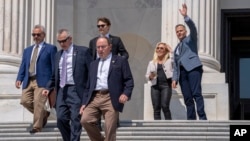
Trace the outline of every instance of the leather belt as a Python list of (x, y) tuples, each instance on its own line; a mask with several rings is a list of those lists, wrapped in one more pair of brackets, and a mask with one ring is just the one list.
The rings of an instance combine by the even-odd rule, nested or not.
[(61, 87), (62, 89), (67, 87), (76, 86), (73, 84), (66, 84), (66, 85), (62, 87), (60, 85), (60, 89)]
[(101, 94), (108, 94), (109, 92), (109, 90), (107, 89), (103, 90), (96, 90), (95, 89), (94, 94), (98, 94), (96, 93)]
[(36, 79), (36, 75), (32, 76), (28, 77), (31, 79)]
[(74, 84), (66, 84), (64, 87), (76, 86)]

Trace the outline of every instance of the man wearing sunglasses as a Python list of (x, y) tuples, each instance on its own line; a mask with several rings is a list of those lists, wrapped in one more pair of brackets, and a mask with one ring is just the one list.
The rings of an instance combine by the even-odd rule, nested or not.
[(82, 104), (82, 99), (85, 89), (88, 77), (89, 70), (89, 66), (92, 59), (88, 48), (86, 47), (74, 45), (72, 41), (72, 37), (70, 33), (67, 29), (60, 29), (57, 34), (57, 42), (60, 44), (61, 50), (57, 52), (55, 59), (55, 71), (51, 79), (47, 85), (46, 90), (43, 91), (42, 95), (48, 95), (51, 90), (55, 89), (57, 93), (56, 100), (57, 126), (60, 131), (64, 141), (80, 141), (80, 137), (82, 129), (80, 122), (80, 116), (79, 111)]
[(105, 17), (101, 17), (97, 19), (97, 27), (99, 32), (99, 36), (96, 37), (89, 41), (89, 47), (93, 57), (93, 59), (95, 59), (99, 58), (99, 57), (96, 50), (96, 42), (98, 38), (98, 37), (102, 36), (106, 36), (107, 37), (111, 40), (112, 46), (112, 54), (115, 55), (119, 55), (126, 58), (127, 60), (129, 57), (129, 55), (120, 37), (111, 35), (109, 32), (111, 25), (111, 23), (109, 19)]
[(15, 85), (18, 90), (22, 84), (22, 89), (21, 104), (29, 111), (34, 114), (33, 121), (33, 128), (29, 132), (32, 133), (40, 132), (45, 125), (46, 125), (49, 114), (44, 108), (45, 103), (48, 97), (42, 95), (42, 91), (45, 87), (47, 83), (50, 79), (54, 70), (54, 57), (57, 51), (56, 46), (49, 44), (44, 41), (46, 33), (44, 27), (40, 25), (35, 25), (32, 33), (33, 39), (35, 43), (32, 45), (24, 49), (23, 54), (22, 60), (17, 77)]

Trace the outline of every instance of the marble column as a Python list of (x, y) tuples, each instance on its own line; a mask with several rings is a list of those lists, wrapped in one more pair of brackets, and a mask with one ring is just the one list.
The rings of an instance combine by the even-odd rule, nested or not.
[[(218, 20), (218, 0), (194, 0), (190, 1), (184, 0), (163, 0), (162, 3), (162, 41), (169, 43), (172, 47), (174, 49), (178, 42), (175, 32), (175, 25), (180, 23), (184, 24), (184, 20), (182, 16), (177, 9), (180, 9), (183, 3), (186, 3), (188, 8), (188, 15), (192, 18), (196, 25), (198, 32), (198, 39), (199, 55), (203, 64), (204, 64), (204, 68), (205, 72), (219, 72), (220, 68), (219, 57), (219, 46), (220, 44), (218, 40), (220, 36), (218, 29), (216, 25), (219, 25)], [(189, 34), (189, 28), (188, 31)]]
[(33, 44), (31, 34), (33, 26), (37, 24), (43, 24), (46, 28), (46, 42), (53, 43), (55, 35), (54, 34), (54, 0), (37, 0), (33, 1), (27, 0), (0, 0), (0, 47), (0, 74), (12, 74), (17, 73), (23, 51), (23, 49), (29, 45)]

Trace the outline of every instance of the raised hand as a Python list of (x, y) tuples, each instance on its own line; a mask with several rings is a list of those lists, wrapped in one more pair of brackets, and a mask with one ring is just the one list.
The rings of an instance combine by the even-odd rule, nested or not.
[(180, 14), (185, 17), (186, 15), (187, 17), (187, 6), (184, 2), (184, 4), (182, 4), (182, 9), (179, 9)]

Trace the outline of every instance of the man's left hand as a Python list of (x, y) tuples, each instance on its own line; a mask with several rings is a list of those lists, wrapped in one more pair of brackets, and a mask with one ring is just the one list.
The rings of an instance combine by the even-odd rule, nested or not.
[(122, 94), (119, 98), (119, 102), (125, 104), (126, 101), (127, 103), (128, 97), (124, 94)]

